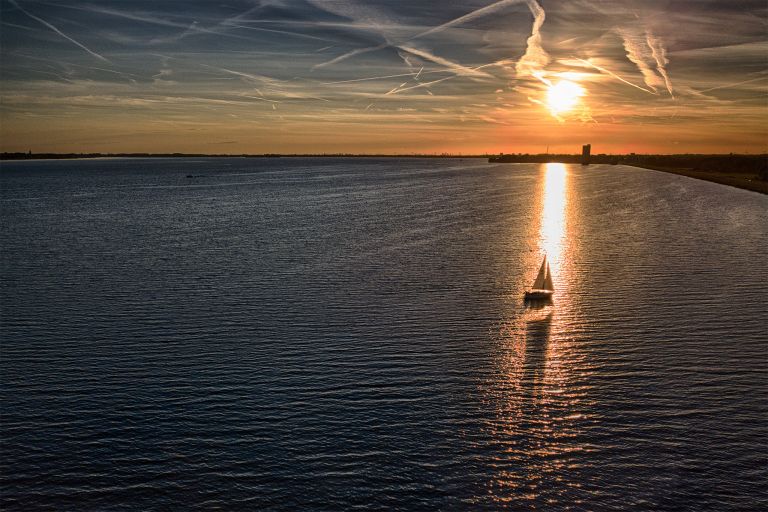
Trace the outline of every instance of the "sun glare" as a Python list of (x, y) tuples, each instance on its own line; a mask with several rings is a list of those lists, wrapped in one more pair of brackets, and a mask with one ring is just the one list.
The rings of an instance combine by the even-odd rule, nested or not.
[(557, 83), (549, 86), (547, 93), (547, 105), (552, 115), (556, 117), (573, 109), (579, 103), (579, 98), (585, 94), (585, 90), (577, 84), (568, 80), (562, 80)]

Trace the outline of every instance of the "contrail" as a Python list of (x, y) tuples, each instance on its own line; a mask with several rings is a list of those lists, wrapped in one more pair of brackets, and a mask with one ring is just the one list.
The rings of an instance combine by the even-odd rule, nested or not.
[(420, 84), (405, 88), (396, 88), (392, 90), (385, 94), (385, 95), (395, 94), (406, 91), (419, 88), (426, 87), (441, 82), (451, 79), (455, 78), (459, 75), (454, 75), (429, 82), (421, 83)]
[(69, 83), (75, 83), (75, 81), (53, 72), (39, 70), (31, 69), (32, 72), (41, 74), (50, 75), (55, 77), (61, 80), (65, 81)]
[[(455, 26), (495, 12), (500, 9), (509, 5), (525, 2), (527, 0), (501, 0), (494, 3), (466, 14), (460, 17), (417, 34), (407, 39), (399, 44), (406, 44), (411, 42), (416, 39), (442, 31)], [(398, 46), (387, 42), (378, 45), (355, 49), (326, 62), (321, 63), (314, 66), (316, 68), (328, 66), (342, 61), (354, 56), (386, 48), (392, 46)]]
[[(448, 80), (460, 77), (462, 75), (452, 75), (447, 77), (435, 80), (430, 82), (420, 83), (417, 85), (405, 88), (396, 88), (384, 95), (394, 94), (410, 90), (428, 86)], [(469, 69), (474, 71), (488, 67), (509, 64), (513, 62), (511, 59), (504, 59), (477, 66)]]
[[(225, 30), (214, 30), (199, 26), (194, 23), (190, 26), (177, 22), (164, 20), (160, 18), (130, 13), (107, 8), (87, 7), (89, 8), (82, 7), (62, 5), (62, 7), (113, 16), (142, 22), (157, 25), (184, 29), (186, 31), (203, 34), (208, 34), (249, 41), (252, 41), (252, 38), (229, 33)], [(183, 36), (187, 36), (186, 32)]]
[(707, 89), (699, 91), (699, 93), (703, 93), (721, 89), (733, 87), (746, 84), (768, 79), (768, 76), (764, 76), (756, 78), (735, 83), (728, 84), (714, 87)]
[(532, 76), (541, 79), (543, 75), (543, 69), (549, 62), (549, 56), (542, 46), (541, 29), (545, 20), (545, 12), (539, 3), (535, 0), (525, 0), (534, 18), (531, 34), (527, 40), (527, 45), (526, 52), (516, 64), (516, 72), (517, 76)]
[(652, 53), (652, 56), (656, 62), (657, 70), (664, 80), (667, 89), (671, 97), (674, 98), (671, 82), (665, 67), (669, 60), (666, 57), (666, 51), (662, 44), (661, 40), (653, 35), (649, 30), (646, 30), (646, 41)]
[(265, 98), (256, 96), (248, 95), (240, 95), (240, 97), (241, 97), (258, 100), (275, 104), (279, 103), (281, 102), (276, 100), (272, 100)]
[(247, 30), (280, 34), (300, 38), (320, 41), (327, 42), (332, 41), (328, 39), (301, 33), (281, 30), (261, 28), (262, 27), (253, 27), (230, 22), (225, 25), (228, 27), (233, 27)]
[(412, 37), (408, 41), (419, 38), (439, 32), (457, 25), (462, 24), (480, 17), (493, 13), (500, 9), (509, 5), (521, 3), (527, 0), (501, 0), (494, 3), (471, 12), (460, 17), (420, 33)]
[(317, 64), (313, 66), (313, 69), (320, 68), (335, 64), (347, 59), (356, 55), (367, 53), (381, 49), (389, 47), (391, 45), (387, 42), (380, 44), (380, 45), (362, 48), (355, 49), (334, 58), (328, 61)]
[[(410, 58), (408, 53), (399, 49), (398, 50), (398, 54), (412, 72), (413, 72), (415, 67)], [(423, 64), (417, 73), (413, 76), (412, 80), (417, 83), (421, 83), (421, 80), (419, 78), (424, 68)], [(403, 87), (407, 84), (403, 84), (399, 87)]]
[(266, 83), (271, 85), (275, 85), (280, 83), (281, 81), (276, 79), (265, 76), (246, 73), (232, 70), (224, 68), (217, 67), (204, 64), (200, 64), (201, 66), (238, 76), (259, 82)]
[(62, 32), (57, 28), (43, 19), (36, 16), (26, 10), (17, 3), (16, 0), (9, 0), (11, 4), (18, 8), (22, 12), (29, 17), (39, 22), (52, 30), (61, 36), (83, 49), (90, 54), (99, 59), (106, 62), (111, 63), (108, 59), (97, 53), (91, 50), (82, 44)]
[(647, 89), (630, 82), (616, 74), (605, 68), (603, 68), (583, 59), (577, 58), (576, 60), (581, 62), (585, 64), (622, 82), (650, 94), (655, 94), (654, 91)]
[(414, 78), (418, 78), (418, 73), (403, 73), (400, 74), (381, 76), (361, 78), (330, 82), (321, 83), (321, 85), (332, 85), (356, 82), (376, 80), (392, 78), (397, 78), (407, 76), (414, 76)]
[(354, 55), (366, 53), (375, 49), (382, 49), (388, 47), (395, 47), (416, 56), (443, 66), (458, 74), (477, 77), (490, 78), (489, 74), (475, 71), (474, 68), (469, 68), (455, 62), (437, 56), (425, 50), (410, 46), (400, 45), (395, 45), (387, 42), (375, 47), (363, 48), (355, 50), (326, 62), (313, 66), (313, 69), (333, 64), (341, 61)]
[(385, 96), (396, 93), (397, 92), (403, 88), (409, 82), (405, 82), (397, 86), (386, 93), (384, 94)]
[(478, 71), (476, 69), (466, 67), (454, 62), (437, 56), (425, 50), (416, 48), (409, 46), (400, 45), (399, 48), (405, 51), (423, 59), (429, 60), (450, 69), (458, 74), (463, 74), (467, 76), (471, 76), (489, 78), (492, 76), (487, 73)]
[(140, 75), (126, 72), (113, 70), (111, 69), (72, 63), (59, 60), (37, 57), (17, 52), (11, 52), (8, 54), (18, 56), (27, 59), (57, 64), (64, 67), (70, 66), (73, 67), (88, 69), (101, 71), (127, 77), (131, 80), (131, 77), (140, 78)]
[(647, 40), (640, 35), (636, 29), (624, 27), (616, 30), (622, 38), (627, 57), (631, 62), (635, 64), (643, 76), (645, 84), (657, 94), (657, 87), (663, 84), (663, 80), (651, 67), (651, 60), (655, 61), (653, 55), (653, 51), (648, 45)]

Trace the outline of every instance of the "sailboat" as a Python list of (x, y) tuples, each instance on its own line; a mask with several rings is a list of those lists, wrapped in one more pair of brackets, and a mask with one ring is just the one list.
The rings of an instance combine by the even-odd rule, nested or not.
[(544, 300), (551, 299), (554, 289), (550, 268), (545, 255), (535, 280), (530, 290), (526, 291), (524, 296), (525, 300)]

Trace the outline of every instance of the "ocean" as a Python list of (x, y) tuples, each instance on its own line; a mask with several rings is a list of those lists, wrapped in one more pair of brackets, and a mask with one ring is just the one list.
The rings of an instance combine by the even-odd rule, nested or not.
[[(275, 158), (177, 158), (1, 162), (0, 201), (0, 507), (4, 510), (578, 510), (758, 510), (768, 504), (768, 196), (675, 175), (623, 166), (544, 164), (491, 164), (479, 159)], [(552, 304), (530, 305), (522, 301), (546, 253), (556, 289)]]

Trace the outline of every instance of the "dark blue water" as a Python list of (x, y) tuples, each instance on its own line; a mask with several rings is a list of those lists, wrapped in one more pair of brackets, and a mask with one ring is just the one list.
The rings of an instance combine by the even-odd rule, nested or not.
[[(629, 166), (493, 165), (477, 159), (131, 159), (2, 163), (0, 399), (0, 509), (5, 510), (337, 510), (346, 509), (427, 510), (756, 510), (768, 506), (768, 196)], [(546, 251), (551, 261), (556, 290), (554, 304), (527, 308), (521, 300)]]

